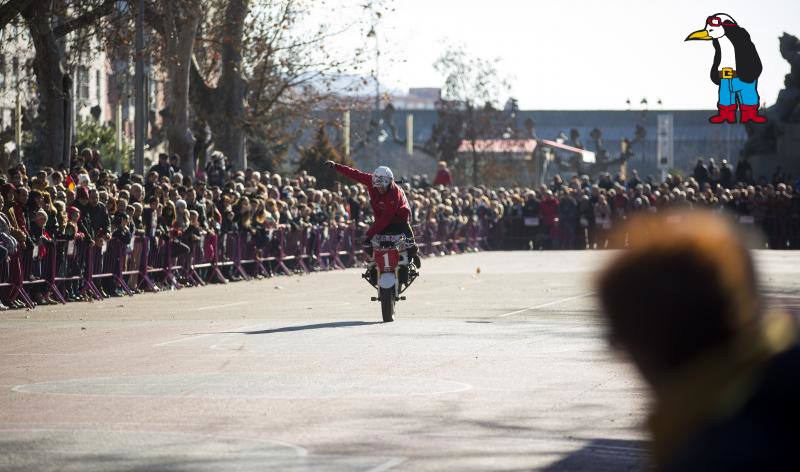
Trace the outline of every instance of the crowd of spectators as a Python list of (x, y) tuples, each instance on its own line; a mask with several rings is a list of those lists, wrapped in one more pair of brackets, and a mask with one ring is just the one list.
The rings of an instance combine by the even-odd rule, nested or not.
[(764, 176), (755, 181), (750, 165), (743, 161), (734, 172), (724, 159), (718, 167), (712, 158), (707, 162), (700, 159), (690, 176), (668, 175), (662, 182), (649, 177), (642, 179), (634, 169), (628, 180), (605, 173), (594, 179), (586, 175), (574, 175), (566, 180), (557, 175), (549, 183), (538, 188), (500, 188), (489, 191), (493, 222), (490, 242), (493, 248), (510, 249), (598, 249), (623, 246), (625, 235), (613, 231), (632, 215), (640, 212), (663, 213), (672, 210), (704, 209), (728, 215), (744, 226), (758, 231), (765, 236), (764, 247), (774, 249), (800, 249), (800, 180), (794, 181), (778, 168), (769, 181)]
[[(42, 258), (55, 240), (80, 241), (92, 247), (105, 247), (111, 242), (128, 245), (134, 236), (168, 239), (173, 257), (180, 258), (188, 253), (192, 244), (200, 240), (210, 245), (222, 234), (246, 233), (258, 248), (266, 250), (274, 240), (277, 228), (292, 231), (308, 227), (354, 226), (364, 230), (374, 219), (365, 186), (348, 182), (338, 183), (331, 189), (316, 189), (316, 178), (303, 171), (290, 179), (278, 174), (249, 169), (233, 171), (221, 153), (214, 153), (205, 168), (192, 177), (181, 173), (179, 156), (160, 154), (157, 162), (143, 175), (126, 172), (119, 176), (103, 168), (94, 151), (87, 149), (73, 155), (70, 170), (46, 168), (30, 173), (24, 164), (17, 165), (0, 176), (0, 259), (3, 263), (1, 278), (7, 282), (20, 269), (18, 260)], [(439, 190), (423, 182), (421, 187), (412, 189), (409, 183), (402, 184), (412, 205), (414, 222), (441, 221), (444, 228), (464, 223), (474, 202), (472, 194), (457, 194), (458, 190), (440, 185)], [(45, 288), (32, 288), (36, 303), (52, 303), (53, 299)], [(100, 287), (103, 295), (121, 295), (122, 291), (111, 282)], [(75, 284), (67, 284), (65, 298), (76, 300), (82, 298)], [(237, 274), (231, 272), (224, 275), (236, 280)], [(22, 302), (17, 300), (12, 303), (20, 307)]]
[[(174, 257), (185, 255), (196, 240), (212, 241), (220, 235), (232, 232), (246, 232), (258, 248), (268, 248), (277, 229), (295, 230), (306, 227), (346, 225), (364, 229), (373, 219), (365, 187), (345, 181), (329, 189), (317, 189), (315, 177), (302, 172), (292, 178), (253, 169), (232, 170), (220, 153), (213, 154), (206, 167), (193, 177), (180, 173), (180, 157), (160, 154), (157, 162), (143, 176), (128, 172), (118, 175), (102, 168), (95, 152), (88, 150), (75, 153), (69, 170), (43, 168), (30, 175), (25, 165), (13, 167), (0, 177), (0, 262), (5, 262), (5, 281), (17, 267), (7, 263), (15, 253), (42, 258), (54, 240), (81, 241), (95, 247), (113, 241), (127, 245), (133, 236), (168, 239)], [(778, 172), (771, 182), (727, 177), (726, 162), (719, 167), (699, 162), (692, 177), (668, 176), (665, 181), (641, 180), (635, 170), (627, 181), (604, 174), (596, 181), (588, 176), (556, 177), (547, 185), (536, 188), (455, 187), (444, 162), (440, 164), (435, 186), (422, 177), (401, 181), (412, 211), (412, 223), (417, 227), (435, 227), (438, 234), (451, 234), (469, 224), (481, 227), (491, 249), (599, 249), (623, 244), (609, 239), (613, 228), (635, 212), (657, 212), (673, 208), (705, 208), (734, 215), (743, 223), (762, 227), (767, 234), (769, 248), (800, 248), (800, 193)], [(53, 302), (46, 289), (33, 292), (38, 303)], [(111, 295), (119, 294), (118, 288), (105, 283), (101, 289)], [(68, 287), (65, 297), (79, 300), (80, 294)]]

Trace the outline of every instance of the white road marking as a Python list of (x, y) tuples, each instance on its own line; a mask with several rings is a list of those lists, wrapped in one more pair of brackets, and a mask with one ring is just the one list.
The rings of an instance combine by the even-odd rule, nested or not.
[(367, 472), (385, 472), (406, 461), (406, 458), (394, 458), (389, 460), (382, 464), (368, 470)]
[(214, 334), (204, 334), (200, 335), (191, 335), (175, 340), (168, 341), (156, 344), (153, 346), (156, 347), (163, 346), (183, 342), (185, 341), (198, 339), (209, 336), (211, 336)]
[(197, 310), (195, 311), (203, 311), (214, 310), (222, 308), (226, 308), (236, 306), (245, 305), (251, 303), (247, 301), (240, 301), (242, 302), (237, 302), (233, 303), (218, 305), (207, 306), (195, 309)]
[(0, 356), (20, 356), (24, 357), (31, 356), (85, 356), (87, 353), (2, 353)]
[[(473, 385), (463, 382), (451, 380), (437, 379), (446, 383), (453, 384), (458, 388), (452, 388), (427, 392), (414, 391), (410, 392), (363, 394), (355, 394), (347, 393), (336, 395), (286, 395), (282, 394), (242, 395), (195, 394), (190, 392), (177, 394), (129, 393), (87, 393), (83, 392), (67, 393), (56, 391), (36, 391), (35, 387), (39, 386), (67, 384), (76, 382), (106, 379), (120, 379), (115, 382), (103, 382), (102, 386), (123, 387), (140, 387), (144, 385), (148, 387), (174, 387), (176, 383), (143, 383), (139, 381), (124, 381), (128, 379), (140, 379), (144, 376), (104, 376), (91, 378), (76, 378), (53, 381), (46, 381), (15, 385), (10, 389), (16, 393), (40, 395), (48, 395), (70, 397), (120, 397), (143, 398), (205, 398), (222, 399), (245, 398), (286, 399), (332, 399), (355, 398), (388, 397), (433, 396), (458, 393), (475, 389)], [(385, 378), (397, 379), (410, 379), (437, 380), (411, 376), (383, 376), (382, 382)], [(230, 385), (228, 380), (222, 382), (204, 381), (198, 386)], [(198, 372), (184, 375), (189, 376), (198, 376), (212, 374), (225, 374), (222, 372)], [(365, 384), (364, 386), (368, 388), (373, 385)], [(92, 386), (92, 382), (85, 385)]]
[[(156, 347), (180, 343), (185, 341), (194, 340), (210, 336), (216, 336), (218, 335), (229, 336), (237, 333), (223, 332), (217, 333), (209, 333), (194, 335), (187, 335), (186, 337), (174, 340), (167, 341), (153, 345)], [(252, 325), (236, 328), (231, 331), (244, 331), (251, 330), (260, 326), (263, 326), (263, 323), (258, 325)]]
[(569, 301), (588, 297), (594, 295), (594, 292), (590, 292), (583, 294), (579, 295), (560, 299), (530, 307), (518, 310), (500, 315), (496, 316), (499, 318), (511, 316), (518, 314), (523, 312), (530, 311), (555, 305), (563, 303)]

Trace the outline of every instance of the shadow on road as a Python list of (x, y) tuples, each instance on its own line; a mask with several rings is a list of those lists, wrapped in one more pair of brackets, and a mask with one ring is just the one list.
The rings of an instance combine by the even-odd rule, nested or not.
[(348, 321), (344, 322), (336, 322), (313, 324), (305, 325), (291, 326), (267, 330), (251, 331), (239, 332), (238, 334), (256, 335), (261, 334), (269, 334), (287, 332), (308, 330), (332, 328), (338, 328), (360, 326), (379, 324), (383, 322), (374, 321), (372, 322), (356, 321)]
[(549, 472), (584, 471), (606, 472), (619, 471), (640, 471), (649, 470), (648, 462), (647, 442), (638, 440), (602, 439), (594, 439), (579, 450), (570, 453), (561, 459), (541, 470)]

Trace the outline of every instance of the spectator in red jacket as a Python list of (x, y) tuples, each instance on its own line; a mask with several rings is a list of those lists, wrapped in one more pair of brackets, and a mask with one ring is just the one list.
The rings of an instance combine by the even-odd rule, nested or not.
[(435, 186), (441, 185), (448, 186), (452, 185), (452, 176), (450, 170), (449, 170), (445, 161), (439, 161), (438, 164), (438, 168), (437, 173), (434, 179), (433, 184)]
[(548, 238), (547, 249), (553, 248), (554, 244), (558, 237), (559, 203), (558, 199), (554, 195), (552, 191), (548, 189), (544, 191), (540, 205), (540, 211), (543, 229), (544, 229), (545, 237)]

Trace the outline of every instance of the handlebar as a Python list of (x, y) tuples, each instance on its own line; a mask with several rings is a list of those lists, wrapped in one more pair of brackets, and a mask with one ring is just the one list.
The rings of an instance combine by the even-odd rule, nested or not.
[(374, 247), (381, 247), (382, 244), (391, 244), (400, 247), (411, 247), (414, 243), (413, 238), (408, 238), (406, 235), (400, 234), (398, 235), (375, 235), (369, 240), (364, 240), (364, 245), (368, 245), (370, 244)]

